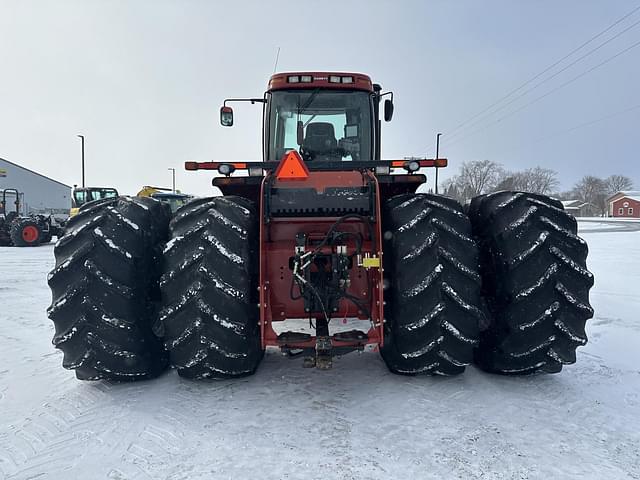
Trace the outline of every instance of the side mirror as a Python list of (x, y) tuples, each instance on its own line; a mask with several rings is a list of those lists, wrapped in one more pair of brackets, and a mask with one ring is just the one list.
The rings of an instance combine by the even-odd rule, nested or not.
[(233, 112), (232, 108), (227, 106), (223, 106), (220, 110), (220, 121), (222, 126), (224, 126), (228, 127), (233, 126)]
[(384, 120), (387, 122), (391, 121), (392, 117), (393, 117), (394, 107), (392, 100), (388, 99), (386, 99), (384, 105)]

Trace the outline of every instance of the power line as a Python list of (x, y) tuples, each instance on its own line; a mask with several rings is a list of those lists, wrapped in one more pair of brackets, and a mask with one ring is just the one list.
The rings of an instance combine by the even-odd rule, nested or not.
[[(640, 109), (640, 103), (631, 107), (618, 111), (612, 113), (596, 119), (578, 124), (578, 125), (543, 136), (536, 139), (526, 145), (531, 145), (539, 143), (551, 138), (557, 137), (592, 125), (604, 121), (608, 120), (632, 111)], [(517, 149), (522, 147), (518, 147), (509, 150), (509, 152)]]
[(598, 64), (583, 72), (540, 96), (499, 118), (493, 122), (488, 124), (483, 127), (460, 138), (447, 145), (449, 147), (465, 139), (480, 133), (490, 127), (515, 114), (546, 97), (572, 83), (584, 76), (603, 66), (618, 57), (638, 46), (640, 46), (640, 41), (639, 41), (610, 57)]
[(461, 123), (452, 130), (444, 134), (447, 136), (451, 135), (456, 131), (503, 101), (512, 95), (528, 85), (565, 60), (595, 40), (600, 37), (640, 9), (640, 5), (620, 18), (603, 30), (589, 39), (549, 66), (514, 89), (509, 92), (504, 96), (497, 100), (481, 111)]
[[(584, 54), (558, 71), (539, 82), (529, 89), (526, 90), (509, 101), (475, 122), (471, 123), (467, 128), (470, 128), (483, 122), (496, 113), (504, 109), (521, 98), (562, 73), (574, 65), (625, 33), (632, 28), (639, 24), (640, 24), (640, 19), (628, 27)], [(449, 136), (449, 141), (462, 133), (467, 129), (463, 129), (455, 134)]]

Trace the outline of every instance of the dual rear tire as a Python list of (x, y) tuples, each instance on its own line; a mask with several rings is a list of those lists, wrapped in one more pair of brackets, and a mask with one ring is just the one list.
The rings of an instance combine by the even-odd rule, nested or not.
[(65, 234), (55, 246), (56, 265), (48, 277), (54, 300), (47, 312), (55, 326), (54, 345), (64, 352), (63, 367), (74, 370), (78, 378), (84, 380), (106, 379), (120, 381), (148, 379), (160, 375), (171, 362), (181, 376), (192, 378), (226, 378), (247, 375), (254, 372), (263, 355), (260, 342), (256, 288), (257, 218), (251, 202), (239, 198), (223, 197), (195, 200), (180, 210), (170, 222), (171, 214), (167, 205), (150, 198), (122, 197), (90, 203), (70, 219)]
[(387, 294), (385, 341), (381, 353), (389, 369), (395, 373), (457, 374), (472, 361), (485, 371), (504, 374), (554, 373), (575, 362), (577, 346), (586, 345), (585, 322), (594, 315), (587, 296), (594, 277), (586, 268), (587, 245), (577, 234), (577, 220), (564, 211), (561, 203), (546, 196), (519, 192), (500, 192), (473, 198), (466, 215), (457, 202), (443, 197), (423, 194), (404, 195), (390, 199), (386, 205), (387, 237), (385, 268), (391, 286)]
[[(253, 203), (238, 197), (216, 197), (195, 200), (179, 210), (171, 221), (168, 206), (149, 198), (122, 197), (93, 202), (73, 217), (55, 249), (56, 266), (48, 278), (54, 298), (48, 312), (56, 327), (53, 343), (64, 352), (64, 367), (75, 370), (79, 379), (135, 380), (155, 377), (171, 363), (182, 377), (194, 378), (228, 378), (253, 374), (263, 357), (259, 330), (257, 285), (258, 223)], [(405, 194), (390, 199), (384, 207), (384, 264), (386, 281), (385, 340), (380, 352), (390, 371), (400, 374), (459, 375), (472, 361), (487, 371), (508, 374), (560, 371), (563, 365), (575, 362), (575, 348), (586, 343), (585, 321), (593, 315), (587, 296), (594, 279), (585, 267), (587, 245), (576, 234), (576, 223), (557, 202), (541, 195), (502, 192), (473, 199), (467, 213), (456, 201), (430, 194)]]

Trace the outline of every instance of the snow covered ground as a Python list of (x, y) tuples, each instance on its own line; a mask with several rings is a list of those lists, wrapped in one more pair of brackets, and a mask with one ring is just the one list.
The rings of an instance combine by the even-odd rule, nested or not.
[(607, 218), (595, 217), (586, 217), (584, 218), (580, 218), (580, 229), (581, 233), (599, 232), (605, 230), (612, 232), (623, 232), (640, 231), (640, 219), (634, 218), (617, 218), (611, 217)]
[(409, 378), (390, 375), (376, 353), (351, 354), (335, 361), (333, 371), (303, 370), (300, 359), (291, 360), (269, 352), (255, 377), (225, 382), (194, 382), (182, 380), (172, 371), (153, 381), (132, 384), (84, 383), (76, 380), (73, 373), (61, 368), (61, 355), (49, 344), (54, 329), (44, 313), (51, 299), (45, 278), (53, 263), (52, 246), (29, 249), (0, 247), (0, 479), (261, 479), (391, 479), (453, 478), (468, 479), (609, 479), (640, 478), (640, 317), (640, 231), (610, 231), (605, 223), (581, 224), (591, 250), (589, 264), (597, 279), (591, 298), (597, 316), (588, 325), (589, 344), (579, 350), (577, 365), (567, 367), (561, 374), (510, 378), (486, 374), (472, 368), (458, 378)]

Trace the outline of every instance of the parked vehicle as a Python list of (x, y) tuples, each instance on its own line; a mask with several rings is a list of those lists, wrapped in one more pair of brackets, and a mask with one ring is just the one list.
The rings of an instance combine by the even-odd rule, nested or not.
[[(78, 379), (141, 379), (158, 375), (169, 363), (187, 378), (232, 378), (254, 373), (269, 346), (292, 355), (303, 354), (307, 366), (331, 368), (333, 356), (377, 346), (389, 370), (398, 374), (459, 375), (471, 361), (488, 371), (505, 374), (555, 372), (576, 361), (576, 347), (586, 344), (585, 321), (593, 315), (588, 296), (594, 277), (586, 268), (587, 245), (577, 234), (576, 220), (553, 198), (521, 192), (500, 192), (474, 198), (467, 208), (444, 196), (415, 192), (426, 180), (422, 167), (446, 168), (447, 159), (381, 160), (381, 103), (385, 122), (393, 119), (393, 97), (364, 74), (303, 72), (272, 75), (265, 95), (243, 101), (263, 104), (263, 162), (185, 162), (186, 170), (215, 170), (219, 175), (212, 182), (224, 196), (195, 199), (172, 215), (167, 206), (147, 197), (106, 198), (86, 205), (69, 222), (68, 231), (55, 248), (56, 265), (49, 278), (54, 300), (48, 312), (56, 327), (53, 343), (64, 352), (63, 367), (75, 369)], [(366, 328), (330, 331), (337, 318), (364, 322)], [(223, 126), (233, 126), (233, 109), (225, 101), (219, 114)], [(282, 326), (301, 320), (310, 326), (305, 330)]]
[(193, 195), (184, 194), (178, 191), (173, 191), (172, 189), (168, 188), (152, 186), (143, 186), (141, 190), (137, 194), (138, 197), (148, 197), (156, 199), (169, 205), (171, 209), (172, 213), (174, 213), (181, 207), (194, 198)]
[(90, 202), (107, 198), (114, 198), (119, 196), (118, 192), (115, 188), (107, 187), (74, 187), (72, 194), (72, 206), (70, 212), (70, 218), (77, 214), (80, 207), (85, 204)]
[[(17, 189), (1, 189), (0, 194), (1, 198), (0, 203), (0, 246), (14, 246), (18, 247), (35, 246), (50, 242), (53, 236), (60, 237), (62, 230), (62, 226), (57, 223), (52, 216), (42, 215), (34, 215), (22, 216), (20, 213), (20, 194)], [(7, 199), (8, 196), (14, 196), (13, 207), (11, 210)]]

